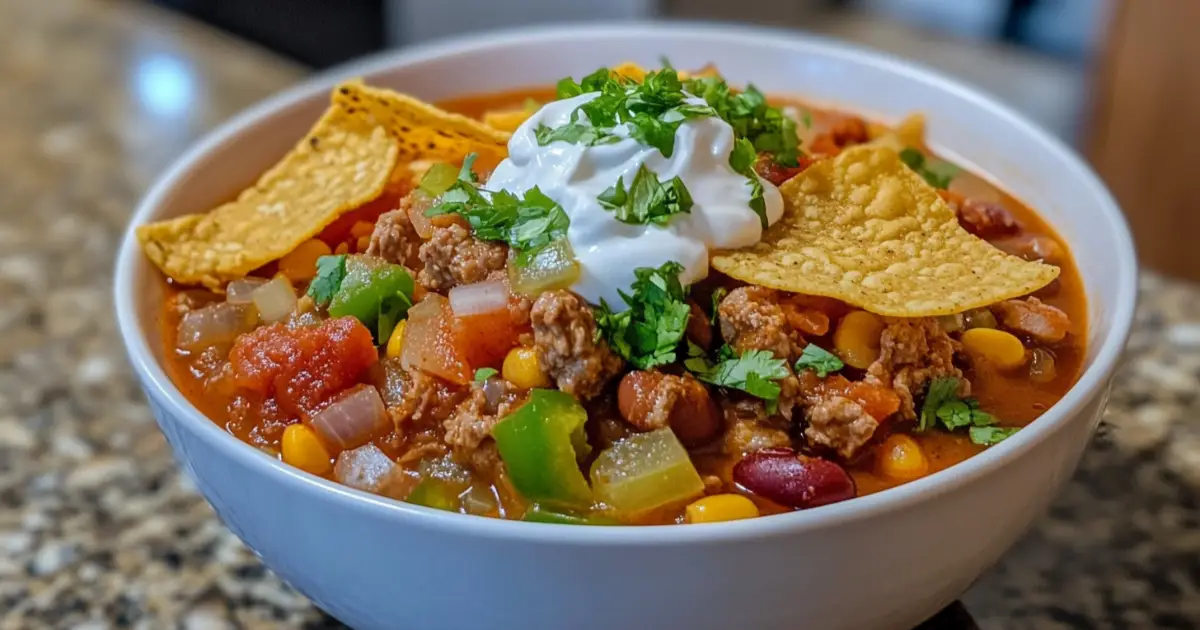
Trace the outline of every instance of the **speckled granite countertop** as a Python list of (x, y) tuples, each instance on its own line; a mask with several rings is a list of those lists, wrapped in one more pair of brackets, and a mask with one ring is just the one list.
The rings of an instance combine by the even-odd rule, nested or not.
[[(212, 125), (303, 76), (304, 70), (187, 21), (115, 0), (3, 0), (0, 4), (0, 346), (0, 628), (220, 628), (333, 627), (337, 625), (274, 577), (218, 520), (177, 470), (125, 362), (114, 328), (110, 301), (111, 259), (135, 200), (167, 162)], [(1074, 479), (1041, 523), (963, 598), (983, 628), (1200, 627), (1200, 289), (1146, 275), (1136, 332), (1110, 404), (1107, 422)]]

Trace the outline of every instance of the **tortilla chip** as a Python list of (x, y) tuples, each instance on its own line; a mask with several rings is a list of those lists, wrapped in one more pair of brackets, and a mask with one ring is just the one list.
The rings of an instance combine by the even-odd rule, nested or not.
[(396, 178), (397, 164), (422, 159), (458, 160), (469, 151), (476, 151), (498, 161), (503, 155), (508, 136), (470, 119), (445, 112), (407, 96), (351, 82), (339, 86), (333, 93), (331, 106), (301, 142), (234, 201), (219, 206), (208, 213), (191, 215), (138, 227), (137, 235), (148, 257), (170, 278), (183, 284), (202, 284), (214, 289), (284, 255), (347, 212), (376, 199)]
[(786, 205), (784, 216), (767, 230), (761, 242), (749, 248), (718, 253), (712, 260), (713, 268), (745, 282), (787, 291), (835, 298), (884, 316), (915, 317), (953, 314), (1027, 294), (1048, 284), (1059, 274), (1059, 268), (1010, 256), (960, 228), (954, 213), (931, 186), (902, 163), (894, 150), (864, 145), (846, 149), (838, 156), (817, 162), (780, 188)]
[(886, 147), (898, 153), (906, 148), (914, 148), (919, 149), (925, 147), (925, 129), (926, 123), (924, 115), (920, 113), (915, 113), (907, 116), (898, 124), (894, 127), (888, 127), (871, 122), (867, 123), (870, 140), (868, 144)]
[[(628, 78), (638, 82), (643, 82), (648, 71), (640, 65), (633, 62), (624, 62), (610, 69), (614, 74)], [(716, 66), (711, 63), (698, 70), (690, 72), (685, 70), (677, 70), (677, 75), (682, 81), (691, 78), (699, 78), (720, 76)]]

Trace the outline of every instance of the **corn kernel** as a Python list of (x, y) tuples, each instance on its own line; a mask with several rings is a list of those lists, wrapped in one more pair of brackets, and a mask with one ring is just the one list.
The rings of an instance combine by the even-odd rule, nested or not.
[(892, 434), (882, 443), (878, 456), (878, 465), (881, 474), (896, 480), (909, 481), (925, 476), (929, 473), (929, 463), (920, 445), (912, 437), (902, 434)]
[(278, 266), (279, 272), (286, 276), (293, 282), (307, 281), (312, 279), (316, 273), (316, 262), (319, 257), (329, 255), (331, 251), (328, 245), (319, 239), (311, 239), (300, 244), (292, 251), (280, 258)]
[(334, 254), (339, 255), (345, 254), (349, 253), (349, 244), (345, 242), (341, 242), (334, 250)]
[(1022, 366), (1025, 362), (1026, 355), (1024, 346), (1019, 339), (1010, 333), (1001, 330), (989, 328), (974, 328), (964, 332), (961, 337), (961, 341), (968, 351), (990, 362), (1003, 369), (1012, 369)]
[(511, 350), (506, 356), (502, 365), (502, 377), (517, 387), (526, 389), (546, 387), (550, 386), (550, 378), (541, 370), (535, 350), (527, 347), (518, 347)]
[(284, 431), (281, 442), (282, 458), (284, 462), (297, 468), (316, 475), (323, 475), (328, 473), (332, 467), (330, 454), (313, 429), (306, 425), (299, 423), (288, 426)]
[(370, 240), (369, 236), (358, 237), (356, 244), (356, 251), (360, 252), (364, 252), (368, 249), (370, 244)]
[(744, 496), (736, 494), (718, 494), (702, 498), (688, 505), (685, 511), (685, 518), (688, 523), (708, 523), (753, 518), (759, 516), (759, 511), (757, 507), (751, 500)]
[(389, 358), (399, 358), (403, 349), (403, 339), (407, 324), (407, 320), (401, 320), (395, 327), (389, 337), (386, 348), (386, 356)]
[(867, 369), (880, 355), (880, 340), (883, 329), (883, 322), (879, 317), (865, 311), (854, 311), (845, 315), (839, 323), (833, 337), (835, 352), (845, 363), (855, 368)]

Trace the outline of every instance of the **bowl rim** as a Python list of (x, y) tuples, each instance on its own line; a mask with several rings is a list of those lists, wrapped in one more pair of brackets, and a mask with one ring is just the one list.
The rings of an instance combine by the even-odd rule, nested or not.
[[(822, 36), (776, 28), (689, 21), (635, 21), (522, 27), (457, 37), (373, 55), (313, 76), (246, 109), (204, 136), (160, 174), (131, 216), (117, 256), (114, 290), (118, 327), (131, 363), (148, 397), (163, 405), (162, 411), (199, 438), (255, 473), (267, 476), (317, 500), (330, 500), (341, 509), (399, 520), (403, 525), (506, 540), (577, 545), (681, 545), (789, 535), (883, 515), (934, 499), (992, 473), (1018, 459), (1058, 431), (1106, 386), (1122, 353), (1131, 328), (1137, 294), (1137, 265), (1132, 237), (1119, 206), (1096, 174), (1064, 143), (1005, 104), (935, 70), (870, 49)], [(137, 310), (135, 268), (145, 263), (133, 229), (149, 220), (173, 191), (209, 153), (278, 113), (331, 88), (339, 80), (421, 62), (496, 49), (515, 44), (607, 37), (653, 37), (704, 38), (714, 44), (751, 42), (799, 51), (816, 51), (825, 56), (873, 66), (963, 98), (1026, 133), (1066, 166), (1075, 182), (1101, 203), (1090, 210), (1115, 240), (1118, 269), (1116, 302), (1110, 305), (1113, 321), (1101, 340), (1093, 362), (1061, 400), (1016, 436), (948, 469), (882, 492), (813, 509), (747, 520), (680, 527), (666, 526), (573, 527), (469, 516), (418, 506), (360, 491), (295, 469), (230, 435), (191, 404), (175, 386), (153, 354)]]

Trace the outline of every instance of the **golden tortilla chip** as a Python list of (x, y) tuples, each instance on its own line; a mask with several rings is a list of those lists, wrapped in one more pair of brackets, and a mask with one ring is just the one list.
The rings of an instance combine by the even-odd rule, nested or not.
[(871, 122), (867, 123), (870, 140), (868, 144), (890, 148), (898, 153), (906, 148), (914, 148), (919, 149), (925, 147), (925, 129), (926, 123), (924, 115), (920, 113), (914, 113), (907, 116), (898, 124), (894, 127), (888, 127)]
[(727, 275), (749, 283), (797, 293), (833, 297), (882, 316), (915, 317), (953, 314), (1027, 294), (1048, 284), (1060, 273), (1057, 267), (1008, 255), (962, 229), (952, 210), (923, 179), (902, 163), (894, 150), (867, 145), (845, 149), (838, 156), (815, 163), (780, 188), (786, 205), (783, 217), (768, 229), (761, 242), (747, 249), (722, 252), (713, 257), (711, 266)]
[(137, 235), (148, 257), (170, 278), (183, 284), (202, 284), (214, 289), (288, 253), (342, 215), (375, 199), (394, 182), (399, 163), (422, 159), (457, 160), (473, 150), (494, 159), (502, 158), (508, 136), (470, 119), (442, 111), (407, 96), (351, 82), (339, 86), (334, 92), (331, 105), (312, 130), (279, 162), (234, 200), (203, 214), (190, 215), (138, 227)]

